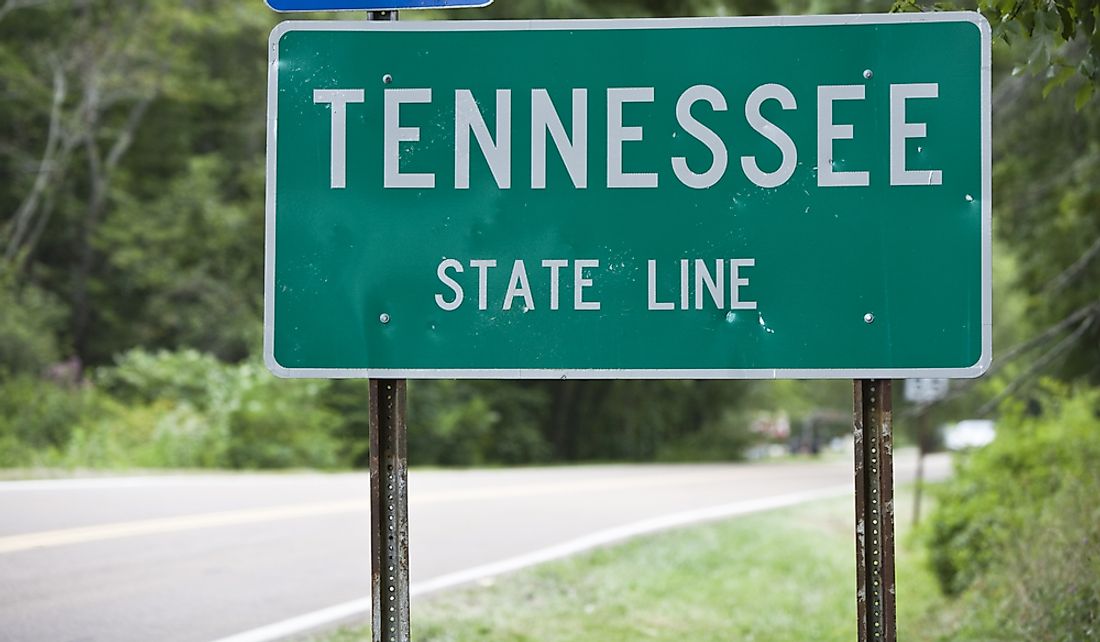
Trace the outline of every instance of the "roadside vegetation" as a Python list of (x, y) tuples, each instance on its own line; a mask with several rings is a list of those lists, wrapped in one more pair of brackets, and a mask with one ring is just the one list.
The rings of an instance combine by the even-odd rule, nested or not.
[[(764, 640), (771, 642), (845, 642), (855, 637), (854, 586), (855, 574), (851, 500), (837, 499), (648, 536), (413, 602), (413, 638), (427, 642), (625, 641), (643, 639), (673, 642), (687, 639), (703, 641)], [(1077, 394), (1066, 400), (1052, 389), (1044, 410), (1038, 416), (1016, 411), (994, 445), (963, 457), (958, 475), (935, 488), (932, 518), (913, 528), (911, 487), (896, 495), (898, 639), (922, 642), (1076, 642), (1100, 638), (1100, 508), (1100, 473), (1097, 469), (1100, 427), (1096, 394)], [(371, 639), (369, 626), (353, 626), (316, 637), (314, 642), (354, 642)]]
[[(151, 353), (137, 348), (116, 357), (113, 364), (87, 370), (80, 382), (52, 382), (23, 371), (0, 381), (0, 468), (90, 469), (201, 468), (255, 469), (286, 468), (343, 469), (366, 466), (368, 453), (367, 392), (366, 382), (345, 381), (279, 380), (270, 375), (262, 363), (252, 357), (233, 364), (192, 349)], [(539, 464), (575, 461), (729, 461), (743, 459), (748, 445), (786, 441), (761, 430), (758, 420), (777, 417), (778, 408), (792, 408), (797, 426), (800, 414), (819, 410), (812, 393), (837, 393), (820, 403), (847, 405), (847, 386), (800, 384), (767, 388), (747, 384), (712, 382), (572, 382), (568, 384), (440, 381), (410, 383), (409, 450), (412, 465), (470, 466)], [(836, 409), (817, 429), (822, 443), (848, 430), (842, 411)], [(580, 397), (562, 402), (561, 395)]]
[(925, 534), (931, 565), (952, 605), (939, 613), (935, 627), (945, 633), (941, 639), (980, 642), (1014, 641), (1063, 642), (1100, 639), (1100, 472), (1100, 397), (1095, 390), (1073, 391), (1049, 382), (1028, 406), (1014, 403), (1002, 416), (996, 441), (962, 459), (956, 475), (938, 491), (938, 505)]
[[(427, 642), (521, 642), (551, 640), (562, 642), (695, 641), (765, 640), (769, 642), (849, 642), (856, 637), (854, 540), (852, 533), (853, 505), (849, 499), (837, 499), (650, 536), (496, 579), (490, 583), (426, 597), (413, 603), (413, 638)], [(899, 639), (924, 641), (926, 616), (941, 607), (940, 593), (909, 527), (911, 493), (898, 494), (898, 573)], [(369, 627), (351, 628), (317, 638), (317, 642), (350, 642), (370, 639)]]

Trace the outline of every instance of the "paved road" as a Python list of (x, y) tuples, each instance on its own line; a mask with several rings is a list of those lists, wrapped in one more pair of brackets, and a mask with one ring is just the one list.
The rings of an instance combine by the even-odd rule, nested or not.
[[(0, 641), (64, 641), (207, 642), (369, 596), (368, 476), (362, 475), (221, 475), (0, 483)], [(423, 471), (410, 474), (412, 580), (414, 587), (445, 586), (503, 559), (526, 564), (553, 547), (569, 542), (584, 547), (610, 533), (610, 539), (631, 533), (631, 524), (647, 528), (756, 509), (770, 501), (798, 501), (814, 493), (842, 493), (851, 483), (851, 464), (846, 460), (824, 462), (717, 465), (610, 466), (480, 471)], [(911, 479), (916, 455), (902, 452), (896, 460), (898, 482)], [(939, 457), (930, 464), (931, 477), (946, 475), (948, 460)]]

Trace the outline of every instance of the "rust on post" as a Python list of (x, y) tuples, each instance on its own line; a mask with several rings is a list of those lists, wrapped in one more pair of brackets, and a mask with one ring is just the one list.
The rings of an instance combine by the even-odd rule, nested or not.
[(896, 642), (896, 616), (894, 516), (893, 491), (891, 380), (854, 380), (854, 429), (855, 451), (857, 594), (858, 642)]
[(372, 642), (410, 642), (409, 556), (406, 417), (406, 398), (407, 382), (403, 380), (370, 380), (370, 430), (371, 529), (372, 567)]

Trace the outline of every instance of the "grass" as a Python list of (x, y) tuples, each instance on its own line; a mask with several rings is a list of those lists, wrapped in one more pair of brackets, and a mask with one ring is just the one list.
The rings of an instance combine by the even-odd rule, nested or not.
[[(855, 637), (854, 547), (851, 500), (845, 499), (818, 502), (794, 508), (659, 534), (514, 574), (484, 585), (443, 593), (419, 601), (413, 604), (413, 639), (419, 642), (617, 642), (621, 641), (696, 642), (851, 642)], [(899, 640), (922, 640), (927, 633), (923, 624), (943, 600), (909, 532), (912, 493), (898, 494), (898, 596)], [(369, 627), (347, 628), (315, 639), (321, 642), (350, 642), (369, 639)]]

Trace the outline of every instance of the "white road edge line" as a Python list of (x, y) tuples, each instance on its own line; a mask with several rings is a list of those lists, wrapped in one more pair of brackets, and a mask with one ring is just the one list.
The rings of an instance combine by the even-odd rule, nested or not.
[[(852, 494), (853, 486), (845, 485), (738, 502), (660, 516), (600, 531), (560, 544), (519, 556), (437, 577), (411, 586), (409, 591), (413, 597), (491, 578), (639, 536), (693, 524), (789, 507), (813, 501)], [(367, 613), (371, 610), (371, 598), (367, 596), (219, 639), (213, 642), (271, 642)]]

